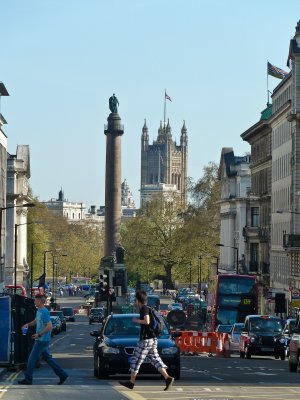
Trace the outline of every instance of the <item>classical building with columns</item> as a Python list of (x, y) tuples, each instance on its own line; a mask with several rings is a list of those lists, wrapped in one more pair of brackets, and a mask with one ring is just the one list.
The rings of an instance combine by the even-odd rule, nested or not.
[(180, 145), (176, 144), (172, 137), (172, 130), (169, 121), (165, 124), (160, 123), (157, 139), (152, 144), (149, 144), (149, 135), (146, 119), (142, 130), (141, 143), (141, 187), (140, 192), (141, 202), (141, 206), (154, 195), (172, 191), (177, 194), (184, 204), (187, 200), (187, 174), (188, 152), (188, 139), (186, 126), (184, 121), (181, 131), (180, 140)]
[[(30, 154), (28, 145), (18, 145), (17, 150), (15, 155), (9, 155), (7, 161), (7, 182), (6, 207), (11, 207), (6, 210), (6, 252), (4, 261), (5, 265), (5, 284), (14, 284), (15, 278), (14, 276), (15, 268), (17, 273), (16, 278), (17, 284), (23, 284), (28, 272), (26, 257), (27, 257), (27, 216), (28, 210), (23, 205), (32, 201), (28, 196), (29, 181), (30, 175)], [(17, 250), (17, 256), (15, 259), (15, 247)]]

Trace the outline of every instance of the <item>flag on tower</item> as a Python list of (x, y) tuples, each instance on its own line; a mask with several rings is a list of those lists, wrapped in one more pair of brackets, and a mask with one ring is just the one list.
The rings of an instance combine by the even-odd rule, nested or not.
[(270, 75), (279, 79), (281, 79), (285, 78), (288, 74), (289, 73), (275, 66), (268, 62), (267, 65), (267, 71), (268, 75)]
[(170, 95), (169, 97), (165, 91), (165, 99), (167, 99), (172, 102), (171, 97), (170, 99)]

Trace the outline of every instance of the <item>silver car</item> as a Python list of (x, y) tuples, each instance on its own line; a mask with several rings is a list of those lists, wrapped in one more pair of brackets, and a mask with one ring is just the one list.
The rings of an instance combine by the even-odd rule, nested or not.
[(236, 323), (234, 324), (233, 324), (232, 328), (229, 334), (230, 350), (233, 351), (239, 351), (241, 333), (244, 327), (244, 324), (242, 323)]

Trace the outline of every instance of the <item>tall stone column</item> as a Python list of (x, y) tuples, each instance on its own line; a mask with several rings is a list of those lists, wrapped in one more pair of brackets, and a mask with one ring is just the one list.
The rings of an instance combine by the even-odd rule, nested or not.
[(106, 136), (106, 164), (105, 187), (105, 234), (104, 257), (111, 256), (120, 242), (121, 205), (121, 137), (124, 133), (124, 129), (121, 123), (121, 118), (117, 112), (112, 112), (107, 119), (108, 123), (104, 132)]

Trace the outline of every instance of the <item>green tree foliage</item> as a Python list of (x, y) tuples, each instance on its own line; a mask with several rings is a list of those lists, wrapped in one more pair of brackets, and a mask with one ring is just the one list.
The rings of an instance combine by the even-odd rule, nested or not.
[(98, 275), (99, 266), (100, 260), (103, 255), (103, 234), (98, 225), (92, 225), (84, 221), (74, 223), (70, 223), (64, 218), (47, 209), (47, 207), (41, 203), (36, 202), (36, 206), (32, 208), (28, 209), (28, 222), (42, 222), (38, 223), (28, 224), (28, 258), (31, 269), (33, 261), (33, 279), (35, 280), (43, 274), (45, 252), (49, 251), (46, 255), (46, 270), (47, 276), (53, 276), (53, 254), (55, 254), (55, 259), (58, 269), (57, 274), (59, 277), (82, 276), (86, 276), (90, 277)]
[(174, 195), (172, 201), (166, 201), (161, 197), (156, 197), (143, 208), (137, 217), (130, 220), (122, 225), (122, 242), (126, 250), (126, 261), (131, 279), (136, 278), (145, 281), (154, 277), (154, 269), (157, 274), (164, 272), (167, 287), (172, 288), (174, 280), (188, 283), (192, 272), (191, 282), (197, 282), (199, 275), (199, 254), (203, 255), (201, 262), (202, 278), (207, 279), (209, 266), (212, 260), (207, 256), (216, 254), (215, 245), (218, 241), (219, 233), (219, 207), (217, 203), (219, 196), (218, 170), (216, 164), (210, 163), (204, 170), (203, 176), (195, 183), (190, 182), (189, 193), (192, 201), (187, 207), (183, 206)]

